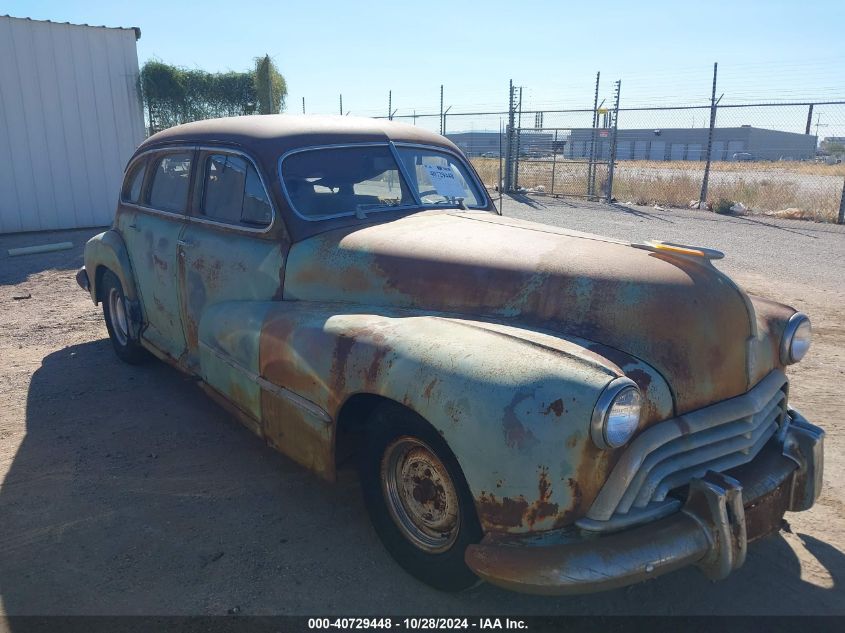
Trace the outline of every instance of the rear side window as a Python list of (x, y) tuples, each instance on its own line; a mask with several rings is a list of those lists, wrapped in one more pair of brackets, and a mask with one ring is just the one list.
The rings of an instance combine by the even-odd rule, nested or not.
[(156, 209), (178, 213), (185, 213), (190, 183), (191, 161), (192, 156), (190, 152), (168, 154), (158, 159), (153, 172), (149, 195), (149, 205)]
[(259, 176), (254, 166), (243, 157), (229, 154), (212, 154), (206, 159), (204, 176), (205, 184), (202, 205), (202, 212), (207, 218), (232, 224), (246, 224), (254, 226), (266, 226), (270, 224), (272, 217), (271, 205)]
[(121, 198), (124, 202), (137, 203), (140, 201), (146, 166), (146, 162), (142, 160), (138, 163), (127, 173), (121, 194)]

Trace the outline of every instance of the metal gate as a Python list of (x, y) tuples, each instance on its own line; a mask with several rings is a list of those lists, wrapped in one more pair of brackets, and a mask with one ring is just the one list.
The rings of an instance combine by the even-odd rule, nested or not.
[(511, 96), (506, 134), (504, 190), (513, 193), (529, 193), (611, 200), (613, 167), (619, 151), (629, 160), (634, 152), (644, 152), (644, 148), (636, 148), (629, 142), (617, 148), (617, 134), (619, 103), (619, 81), (615, 84), (614, 104), (612, 109), (601, 108), (598, 102), (598, 76), (594, 109), (556, 111), (556, 117), (577, 123), (569, 126), (546, 126), (542, 112), (534, 112), (534, 127), (522, 126), (521, 93), (511, 85)]

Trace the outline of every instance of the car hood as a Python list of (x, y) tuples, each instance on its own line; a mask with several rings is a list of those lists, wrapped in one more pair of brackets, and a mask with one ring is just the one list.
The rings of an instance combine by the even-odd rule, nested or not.
[[(774, 365), (771, 341), (753, 346), (758, 329), (752, 300), (704, 258), (678, 256), (638, 249), (626, 242), (498, 216), (485, 212), (433, 212), (423, 212), (386, 222), (326, 232), (292, 246), (285, 273), (284, 299), (398, 307), (479, 317), (580, 337), (637, 357), (659, 371), (672, 389), (677, 415), (745, 392)], [(775, 328), (762, 328), (767, 337)]]

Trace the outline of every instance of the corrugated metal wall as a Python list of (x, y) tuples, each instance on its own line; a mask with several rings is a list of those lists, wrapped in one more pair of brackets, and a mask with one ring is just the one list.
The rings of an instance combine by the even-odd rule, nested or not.
[(135, 30), (63, 24), (0, 16), (0, 233), (108, 225), (112, 221), (125, 162), (144, 137), (143, 114), (138, 92), (139, 73)]

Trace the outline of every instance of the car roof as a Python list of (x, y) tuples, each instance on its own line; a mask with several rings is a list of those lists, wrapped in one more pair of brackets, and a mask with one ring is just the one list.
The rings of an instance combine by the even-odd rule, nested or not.
[(392, 141), (444, 146), (456, 150), (452, 143), (438, 134), (407, 124), (388, 120), (349, 116), (327, 115), (281, 115), (254, 115), (203, 120), (179, 125), (152, 135), (138, 149), (138, 153), (156, 146), (180, 143), (223, 143), (248, 148), (262, 160), (274, 162), (287, 151), (312, 146), (348, 143), (383, 142)]
[[(445, 137), (415, 126), (390, 120), (338, 115), (256, 115), (211, 119), (181, 124), (152, 135), (141, 144), (129, 162), (144, 152), (176, 146), (227, 146), (241, 149), (250, 155), (269, 178), (266, 182), (289, 238), (295, 242), (321, 232), (361, 223), (355, 216), (349, 216), (330, 220), (310, 221), (298, 217), (292, 210), (280, 186), (278, 167), (280, 157), (293, 150), (325, 145), (400, 142), (442, 147), (461, 156), (461, 150)], [(372, 221), (380, 221), (381, 217), (375, 213)]]

